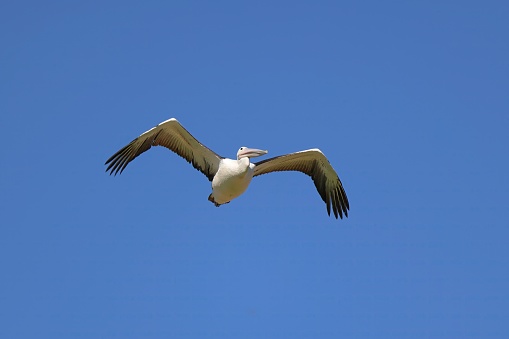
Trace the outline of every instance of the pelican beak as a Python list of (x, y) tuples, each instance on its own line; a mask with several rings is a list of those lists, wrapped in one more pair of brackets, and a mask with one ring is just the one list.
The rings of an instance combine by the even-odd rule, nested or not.
[(267, 150), (263, 150), (250, 148), (245, 147), (242, 151), (239, 152), (238, 157), (239, 159), (244, 157), (248, 157), (249, 158), (261, 156), (267, 154), (268, 152)]

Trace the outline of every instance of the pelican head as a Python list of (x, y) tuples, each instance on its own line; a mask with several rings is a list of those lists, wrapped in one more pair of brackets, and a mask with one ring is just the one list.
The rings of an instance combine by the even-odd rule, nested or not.
[(267, 150), (263, 150), (250, 148), (246, 147), (240, 147), (240, 148), (237, 153), (237, 159), (239, 160), (246, 157), (249, 158), (261, 156), (267, 154), (268, 152)]

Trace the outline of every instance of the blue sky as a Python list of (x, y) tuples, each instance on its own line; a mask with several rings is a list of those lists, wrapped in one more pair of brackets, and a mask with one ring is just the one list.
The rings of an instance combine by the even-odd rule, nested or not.
[[(509, 334), (509, 268), (508, 156), (509, 134), (509, 6), (506, 1), (346, 2), (222, 1), (66, 2), (17, 1), (0, 4), (0, 120), (3, 148), (0, 182), (0, 338), (382, 338), (506, 338)], [(106, 175), (104, 160), (141, 133), (169, 117), (175, 117), (204, 144), (223, 156), (234, 157), (239, 146), (268, 149), (270, 156), (316, 147), (322, 150), (338, 172), (350, 200), (350, 218), (341, 220), (330, 218), (310, 179), (299, 173), (277, 173), (255, 178), (245, 195), (218, 209), (207, 200), (211, 185), (203, 175), (165, 148), (154, 149), (135, 160), (120, 177)]]

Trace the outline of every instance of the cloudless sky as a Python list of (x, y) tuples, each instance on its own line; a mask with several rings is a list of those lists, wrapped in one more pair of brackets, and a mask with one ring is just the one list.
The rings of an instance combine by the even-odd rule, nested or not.
[[(0, 118), (2, 149), (0, 177), (0, 338), (509, 338), (509, 180), (509, 3), (505, 1), (445, 1), (3, 1), (0, 5)], [(269, 156), (320, 147), (340, 175), (351, 205), (348, 219), (330, 218), (310, 178), (300, 173), (277, 173), (255, 178), (245, 194), (219, 209), (206, 200), (211, 191), (209, 180), (183, 160), (164, 148), (154, 148), (133, 161), (119, 177), (105, 174), (104, 160), (144, 131), (173, 116), (200, 141), (224, 157), (234, 157), (239, 146), (269, 149)]]

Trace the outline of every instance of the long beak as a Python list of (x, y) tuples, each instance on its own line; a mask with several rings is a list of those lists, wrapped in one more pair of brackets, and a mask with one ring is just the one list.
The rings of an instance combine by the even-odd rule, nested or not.
[(268, 152), (267, 150), (263, 150), (250, 148), (245, 147), (238, 155), (239, 159), (244, 157), (248, 157), (248, 158), (261, 156), (267, 154)]

